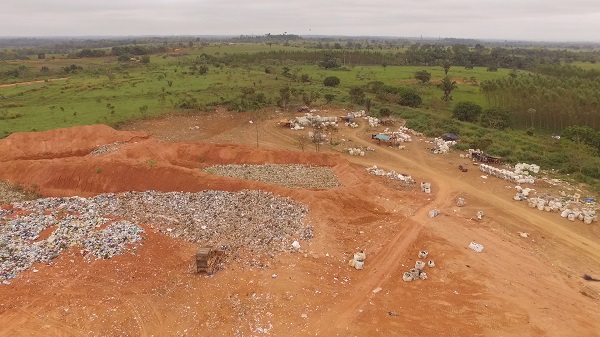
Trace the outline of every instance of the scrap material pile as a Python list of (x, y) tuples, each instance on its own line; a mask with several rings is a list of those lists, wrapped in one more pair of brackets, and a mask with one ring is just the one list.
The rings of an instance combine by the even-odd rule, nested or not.
[(526, 174), (519, 174), (513, 171), (507, 169), (503, 169), (497, 168), (493, 166), (485, 164), (480, 164), (479, 167), (480, 171), (484, 172), (489, 175), (491, 175), (515, 183), (520, 183), (518, 184), (527, 183), (534, 184), (535, 180), (533, 176)]
[(366, 152), (371, 152), (375, 151), (375, 149), (371, 147), (368, 147), (364, 149), (360, 148), (351, 148), (345, 149), (346, 153), (347, 151), (349, 155), (354, 156), (362, 156), (364, 157)]
[(103, 154), (115, 152), (119, 150), (123, 143), (119, 142), (114, 142), (114, 143), (102, 145), (98, 147), (87, 155), (92, 156), (97, 156)]
[(523, 189), (519, 186), (516, 186), (517, 190), (517, 193), (514, 198), (515, 200), (520, 201), (527, 200), (529, 207), (536, 208), (541, 211), (560, 213), (561, 217), (566, 218), (571, 221), (579, 220), (587, 224), (598, 221), (597, 209), (595, 208), (593, 203), (583, 203), (572, 197), (556, 197), (548, 195), (540, 195), (533, 197), (529, 197), (533, 190), (531, 189)]
[[(415, 267), (410, 269), (408, 272), (403, 272), (403, 281), (408, 282), (415, 280), (426, 280), (429, 276), (423, 271), (426, 265), (430, 268), (434, 268), (436, 263), (432, 260), (430, 260), (426, 263), (418, 259), (415, 263)], [(423, 259), (427, 258), (428, 252), (423, 250), (418, 253), (418, 258)]]
[(435, 146), (435, 148), (431, 150), (431, 153), (436, 154), (444, 154), (449, 152), (451, 147), (456, 145), (458, 143), (455, 141), (447, 141), (441, 138), (434, 138), (433, 143)]
[(275, 164), (253, 165), (244, 164), (240, 165), (230, 164), (232, 165), (219, 165), (211, 166), (205, 169), (206, 172), (217, 175), (242, 179), (258, 181), (278, 185), (289, 188), (311, 188), (324, 189), (337, 187), (341, 185), (338, 180), (337, 177), (330, 167), (310, 166), (295, 164)]
[[(171, 192), (167, 193), (152, 191), (117, 194), (104, 194), (89, 198), (74, 197), (64, 198), (47, 198), (12, 204), (19, 211), (0, 209), (0, 280), (6, 281), (37, 262), (49, 262), (64, 251), (76, 246), (87, 260), (108, 258), (126, 252), (128, 244), (140, 244), (142, 229), (140, 225), (149, 225), (170, 236), (215, 246), (226, 245), (231, 252), (244, 247), (258, 253), (272, 254), (277, 251), (289, 250), (289, 242), (294, 238), (308, 240), (313, 237), (312, 228), (303, 224), (303, 220), (308, 211), (306, 207), (290, 199), (277, 196), (267, 192), (246, 190), (241, 192), (207, 191), (192, 193)], [(53, 230), (47, 238), (41, 240), (40, 235), (45, 229)]]
[(381, 134), (386, 135), (390, 137), (390, 143), (393, 145), (398, 145), (405, 142), (412, 142), (412, 135), (419, 135), (421, 134), (409, 128), (403, 126), (394, 131), (386, 128)]
[(324, 117), (310, 113), (306, 113), (305, 115), (300, 117), (296, 117), (288, 122), (292, 130), (301, 130), (306, 127), (310, 127), (325, 128), (330, 126), (334, 127), (338, 127), (339, 117)]
[(414, 182), (413, 178), (409, 175), (401, 174), (397, 173), (394, 171), (386, 171), (382, 169), (380, 169), (375, 165), (366, 169), (370, 174), (378, 176), (383, 176), (393, 180), (399, 180), (408, 183), (414, 183)]

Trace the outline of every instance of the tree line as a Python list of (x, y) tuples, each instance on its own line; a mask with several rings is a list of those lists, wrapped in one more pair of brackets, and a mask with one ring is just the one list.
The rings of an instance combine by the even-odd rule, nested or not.
[(576, 67), (566, 66), (544, 66), (539, 71), (548, 75), (535, 74), (519, 75), (514, 75), (504, 78), (480, 82), (480, 86), (488, 104), (506, 107), (512, 112), (513, 124), (559, 133), (569, 126), (576, 125), (585, 126), (595, 130), (600, 130), (600, 83), (597, 71), (586, 71)]

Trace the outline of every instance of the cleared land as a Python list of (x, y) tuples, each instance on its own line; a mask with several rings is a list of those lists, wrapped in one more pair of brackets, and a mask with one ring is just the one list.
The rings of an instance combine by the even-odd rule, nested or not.
[[(86, 263), (78, 249), (68, 250), (50, 264), (38, 264), (0, 288), (0, 335), (21, 336), (104, 336), (108, 335), (271, 336), (387, 336), (419, 334), (429, 336), (599, 336), (600, 324), (596, 319), (600, 300), (600, 285), (582, 280), (583, 273), (597, 276), (600, 269), (599, 226), (567, 221), (554, 213), (539, 212), (511, 199), (515, 191), (508, 182), (494, 178), (482, 179), (474, 166), (464, 173), (456, 168), (465, 161), (456, 154), (432, 155), (425, 150), (432, 145), (419, 138), (401, 150), (378, 146), (370, 140), (372, 128), (341, 129), (336, 138), (348, 140), (337, 147), (323, 147), (322, 153), (296, 151), (296, 132), (279, 126), (280, 114), (258, 124), (260, 148), (255, 147), (257, 124), (250, 124), (253, 115), (219, 112), (198, 116), (161, 117), (127, 125), (119, 132), (100, 126), (13, 135), (0, 142), (0, 178), (27, 185), (36, 184), (43, 196), (91, 196), (107, 192), (144, 191), (261, 190), (292, 199), (310, 208), (305, 223), (314, 227), (314, 238), (288, 237), (289, 242), (299, 239), (302, 250), (266, 255), (243, 249), (227, 258), (224, 269), (211, 278), (189, 274), (188, 266), (197, 244), (164, 235), (150, 223), (143, 223), (145, 242), (134, 253)], [(341, 186), (322, 190), (292, 189), (268, 183), (209, 174), (203, 169), (216, 165), (258, 165), (265, 164), (298, 164), (329, 167), (336, 175)], [(409, 174), (417, 181), (432, 182), (433, 194), (424, 194), (416, 188), (398, 188), (381, 177), (369, 176), (364, 168), (372, 165)], [(437, 267), (428, 270), (429, 280), (407, 283), (402, 281), (402, 273), (414, 265), (419, 250), (428, 250)], [(364, 157), (352, 157), (341, 153), (343, 147), (373, 146), (377, 150)], [(360, 249), (366, 252), (365, 270), (349, 268), (347, 261)], [(116, 151), (87, 156), (103, 144), (121, 143)], [(476, 253), (466, 248), (472, 240), (484, 245), (484, 252)], [(555, 188), (541, 182), (534, 187), (540, 191), (550, 191)], [(426, 214), (435, 207), (443, 213), (432, 219)], [(455, 203), (457, 197), (464, 197), (468, 205), (458, 208)], [(487, 214), (481, 222), (474, 219), (479, 209)], [(519, 237), (518, 232), (529, 232), (529, 238)]]

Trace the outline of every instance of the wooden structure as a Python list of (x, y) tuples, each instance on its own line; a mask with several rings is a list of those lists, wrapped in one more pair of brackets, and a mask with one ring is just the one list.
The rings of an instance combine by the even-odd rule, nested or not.
[(219, 264), (224, 254), (224, 251), (215, 249), (207, 246), (199, 247), (196, 253), (193, 258), (194, 262), (192, 267), (194, 273), (201, 273), (212, 274), (216, 271)]

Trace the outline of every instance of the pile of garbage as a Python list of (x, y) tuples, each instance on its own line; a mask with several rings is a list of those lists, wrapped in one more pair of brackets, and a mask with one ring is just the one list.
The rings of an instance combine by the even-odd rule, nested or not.
[(428, 277), (427, 273), (423, 271), (426, 265), (430, 268), (435, 268), (435, 262), (429, 259), (427, 263), (420, 261), (426, 259), (428, 255), (428, 251), (423, 250), (418, 253), (418, 258), (422, 260), (415, 261), (415, 267), (410, 269), (408, 272), (403, 272), (403, 281), (408, 282), (415, 280), (426, 280)]
[(349, 260), (349, 266), (354, 268), (358, 270), (362, 270), (364, 267), (364, 262), (366, 258), (366, 255), (363, 250), (354, 254), (353, 259)]
[(103, 154), (115, 152), (119, 150), (123, 143), (121, 142), (115, 142), (113, 143), (107, 144), (99, 146), (88, 154), (90, 156), (97, 156)]
[[(257, 253), (273, 254), (278, 251), (288, 251), (293, 237), (305, 240), (313, 239), (313, 227), (302, 224), (308, 208), (288, 198), (283, 198), (267, 192), (252, 190), (245, 190), (240, 192), (206, 191), (193, 193), (171, 192), (165, 193), (154, 191), (101, 194), (90, 198), (75, 197), (63, 198), (47, 198), (11, 204), (14, 209), (0, 209), (0, 281), (7, 281), (35, 263), (46, 263), (57, 257), (60, 253), (73, 247), (78, 247), (86, 260), (110, 258), (136, 248), (129, 246), (141, 244), (144, 231), (140, 225), (148, 225), (169, 236), (218, 247), (225, 246), (233, 253), (242, 248), (249, 249)], [(44, 230), (52, 232), (45, 238), (39, 238)]]
[(526, 174), (518, 174), (515, 172), (507, 169), (503, 169), (497, 168), (493, 166), (485, 164), (479, 164), (480, 171), (481, 171), (493, 176), (515, 183), (520, 183), (518, 184), (527, 183), (534, 184), (535, 180), (533, 176)]
[(349, 148), (345, 150), (352, 156), (365, 156), (365, 151), (359, 148)]
[(320, 166), (310, 166), (298, 164), (272, 164), (256, 165), (242, 164), (240, 165), (234, 164), (228, 165), (218, 165), (207, 167), (204, 171), (213, 174), (221, 176), (231, 177), (248, 180), (260, 181), (265, 183), (279, 185), (288, 188), (308, 188), (325, 189), (337, 187), (341, 185), (338, 180), (336, 175), (330, 167)]
[[(13, 217), (12, 211), (3, 211), (0, 218), (0, 281), (7, 284), (9, 279), (16, 277), (20, 272), (29, 268), (35, 263), (46, 263), (59, 256), (61, 252), (72, 247), (82, 247), (81, 253), (87, 261), (93, 259), (105, 259), (122, 254), (127, 250), (128, 245), (140, 242), (142, 238), (143, 229), (128, 221), (123, 220), (109, 224), (106, 228), (99, 230), (99, 228), (112, 221), (110, 219), (90, 212), (85, 212), (80, 215), (70, 215), (60, 218), (56, 212), (45, 214), (44, 210), (38, 209), (27, 215)], [(40, 239), (40, 234), (47, 228), (56, 228), (46, 239)]]
[(307, 127), (325, 128), (330, 127), (338, 127), (338, 123), (340, 119), (337, 117), (327, 117), (316, 115), (311, 114), (313, 113), (306, 113), (304, 116), (296, 117), (293, 119), (289, 120), (289, 124), (292, 130), (301, 130)]
[(449, 152), (451, 147), (456, 145), (458, 143), (455, 141), (446, 141), (441, 138), (440, 138), (435, 137), (433, 141), (435, 148), (431, 150), (431, 153), (436, 154), (444, 154)]
[(524, 175), (530, 175), (530, 172), (535, 174), (539, 173), (541, 167), (535, 164), (519, 163), (517, 164), (516, 164), (514, 168), (514, 172), (515, 174)]
[(594, 202), (583, 202), (579, 199), (579, 195), (567, 196), (558, 197), (546, 194), (539, 195), (535, 194), (535, 190), (530, 188), (523, 188), (520, 186), (515, 186), (517, 192), (513, 198), (516, 201), (527, 201), (529, 208), (536, 208), (541, 211), (560, 213), (561, 217), (566, 218), (571, 221), (579, 220), (584, 222), (586, 224), (590, 224), (598, 221), (597, 208)]
[(380, 124), (380, 120), (378, 118), (370, 116), (366, 116), (365, 118), (367, 121), (370, 127), (376, 127)]
[(396, 173), (395, 171), (386, 171), (382, 169), (380, 169), (375, 165), (366, 169), (370, 174), (378, 176), (383, 176), (389, 178), (387, 179), (399, 180), (408, 183), (414, 183), (414, 182), (413, 178), (409, 175)]
[(409, 128), (403, 126), (397, 129), (398, 130), (393, 131), (387, 128), (382, 132), (380, 133), (389, 136), (392, 143), (395, 144), (407, 142), (412, 142), (412, 136), (410, 135), (423, 135)]

